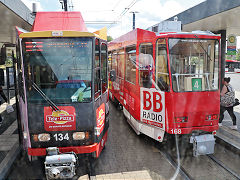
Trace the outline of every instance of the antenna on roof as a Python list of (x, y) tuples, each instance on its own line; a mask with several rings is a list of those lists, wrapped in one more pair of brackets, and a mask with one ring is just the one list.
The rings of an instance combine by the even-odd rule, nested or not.
[(32, 13), (31, 14), (35, 16), (36, 16), (37, 10), (37, 3), (32, 3)]

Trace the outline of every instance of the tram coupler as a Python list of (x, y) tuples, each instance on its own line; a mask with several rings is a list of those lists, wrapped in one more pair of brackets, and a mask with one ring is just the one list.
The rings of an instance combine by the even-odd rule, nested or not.
[(190, 143), (193, 143), (193, 156), (196, 156), (194, 157), (201, 155), (213, 154), (214, 152), (215, 143), (215, 139), (213, 134), (206, 134), (202, 135), (192, 135), (190, 138)]
[(51, 148), (47, 148), (47, 151), (48, 155), (47, 155), (44, 163), (45, 165), (45, 172), (47, 180), (52, 179), (65, 179), (69, 178), (71, 179), (76, 174), (75, 171), (76, 170), (75, 168), (77, 160), (77, 156), (73, 152), (61, 154), (59, 153), (59, 149), (56, 147), (49, 147)]

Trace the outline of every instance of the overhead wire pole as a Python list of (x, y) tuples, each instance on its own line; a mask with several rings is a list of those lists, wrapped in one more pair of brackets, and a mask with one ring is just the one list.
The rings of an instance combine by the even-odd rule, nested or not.
[(67, 0), (64, 0), (64, 11), (68, 11)]
[(59, 1), (62, 5), (62, 9), (64, 9), (64, 11), (68, 11), (67, 2), (67, 0), (59, 0)]
[(135, 14), (140, 12), (135, 11), (131, 11), (133, 12), (129, 12), (133, 14), (133, 29), (135, 29)]

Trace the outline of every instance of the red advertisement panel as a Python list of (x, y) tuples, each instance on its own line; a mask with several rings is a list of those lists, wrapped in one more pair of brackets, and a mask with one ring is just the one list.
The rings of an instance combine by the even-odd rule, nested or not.
[(105, 104), (103, 103), (96, 111), (96, 119), (97, 129), (98, 131), (97, 136), (99, 136), (103, 130), (104, 128), (105, 112)]
[(72, 106), (59, 106), (57, 107), (61, 110), (59, 111), (55, 111), (50, 107), (44, 107), (44, 127), (46, 131), (63, 131), (72, 130), (76, 130), (76, 119), (75, 108)]

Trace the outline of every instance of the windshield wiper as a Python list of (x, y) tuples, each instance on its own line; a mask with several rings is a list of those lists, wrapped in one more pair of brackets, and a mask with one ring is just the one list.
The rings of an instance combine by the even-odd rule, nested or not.
[[(212, 61), (211, 57), (210, 57), (205, 49), (202, 44), (203, 43), (199, 41), (201, 48), (203, 49), (207, 56), (210, 60), (211, 61)], [(195, 34), (194, 36), (200, 40), (200, 38)]]
[(43, 98), (43, 99), (47, 101), (47, 102), (51, 107), (54, 111), (60, 111), (60, 110), (54, 102), (52, 101), (51, 100), (37, 85), (31, 80), (30, 80), (32, 84), (32, 86)]

